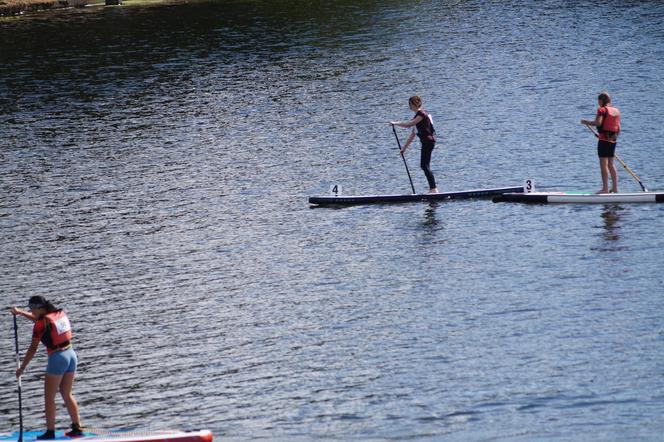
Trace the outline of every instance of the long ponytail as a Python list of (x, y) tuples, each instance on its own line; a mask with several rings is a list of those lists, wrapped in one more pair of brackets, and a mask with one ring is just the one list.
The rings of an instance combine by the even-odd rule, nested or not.
[(29, 306), (37, 308), (43, 308), (48, 312), (46, 313), (51, 313), (59, 310), (53, 303), (47, 300), (42, 296), (32, 296), (29, 300)]

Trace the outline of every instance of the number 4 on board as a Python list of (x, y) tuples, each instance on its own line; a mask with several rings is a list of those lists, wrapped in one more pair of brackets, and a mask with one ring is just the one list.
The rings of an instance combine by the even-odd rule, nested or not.
[(340, 185), (334, 184), (336, 185), (331, 185), (330, 188), (329, 193), (334, 196), (338, 196), (342, 194), (342, 186)]

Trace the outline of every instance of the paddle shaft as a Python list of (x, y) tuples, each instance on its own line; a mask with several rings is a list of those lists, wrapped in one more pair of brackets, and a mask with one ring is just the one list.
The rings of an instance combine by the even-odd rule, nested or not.
[[(637, 181), (644, 192), (647, 192), (647, 189), (643, 184), (640, 179), (627, 165), (621, 158), (618, 154), (614, 154), (615, 158), (619, 161), (625, 170)], [(595, 135), (595, 137), (599, 138), (599, 134), (594, 130), (593, 130), (591, 126), (587, 124), (583, 124)]]
[[(18, 442), (23, 442), (23, 426), (22, 403), (22, 397), (21, 378), (19, 375), (18, 380), (18, 390), (19, 412), (19, 421), (20, 429), (19, 433)], [(14, 327), (15, 343), (15, 348), (17, 368), (18, 370), (20, 367), (20, 360), (18, 338), (18, 332), (17, 319), (15, 313), (13, 316)]]
[(401, 144), (398, 136), (396, 132), (395, 125), (392, 125), (393, 132), (396, 139), (400, 154), (404, 163), (410, 183), (413, 195), (414, 194), (416, 193), (412, 180), (406, 161), (404, 156), (401, 152)]

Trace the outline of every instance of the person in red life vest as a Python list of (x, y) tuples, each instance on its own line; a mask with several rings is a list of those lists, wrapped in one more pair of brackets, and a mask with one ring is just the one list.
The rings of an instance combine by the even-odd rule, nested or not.
[(603, 92), (598, 95), (598, 103), (599, 107), (594, 121), (582, 119), (581, 123), (585, 125), (598, 127), (598, 143), (597, 147), (602, 181), (602, 189), (597, 193), (609, 193), (609, 174), (611, 177), (612, 185), (611, 192), (618, 193), (618, 181), (617, 172), (614, 162), (615, 151), (617, 143), (617, 138), (620, 132), (620, 113), (619, 109), (611, 105), (611, 99), (608, 93)]
[(45, 396), (46, 432), (36, 438), (41, 440), (54, 439), (55, 435), (56, 407), (54, 398), (59, 390), (72, 421), (72, 430), (65, 435), (72, 437), (83, 436), (78, 405), (72, 393), (72, 389), (78, 361), (77, 356), (72, 347), (72, 334), (70, 322), (64, 311), (58, 308), (41, 296), (32, 296), (29, 300), (29, 311), (25, 311), (15, 307), (11, 307), (12, 313), (26, 318), (34, 322), (32, 340), (30, 345), (20, 366), (16, 371), (17, 378), (21, 376), (34, 356), (41, 341), (47, 349), (48, 357), (45, 379)]
[(409, 121), (389, 121), (390, 125), (406, 128), (413, 128), (410, 135), (400, 151), (400, 154), (404, 154), (416, 135), (419, 137), (421, 144), (421, 160), (420, 165), (426, 176), (429, 186), (429, 193), (438, 193), (435, 179), (430, 167), (431, 156), (435, 146), (436, 141), (435, 136), (435, 130), (431, 116), (426, 111), (422, 109), (422, 99), (418, 96), (412, 96), (409, 100), (409, 107), (416, 115)]

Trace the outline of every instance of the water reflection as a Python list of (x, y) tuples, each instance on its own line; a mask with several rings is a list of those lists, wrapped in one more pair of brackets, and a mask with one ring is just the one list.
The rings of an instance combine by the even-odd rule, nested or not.
[(619, 231), (620, 227), (619, 223), (620, 219), (619, 211), (623, 209), (618, 205), (605, 205), (601, 215), (603, 221), (603, 225), (604, 229), (603, 236), (606, 241), (614, 242), (620, 240)]
[[(428, 247), (432, 245), (436, 246), (445, 242), (446, 240), (445, 236), (441, 234), (445, 228), (445, 223), (438, 218), (437, 213), (440, 208), (440, 202), (428, 202), (424, 209), (422, 223), (422, 243)], [(435, 253), (438, 253), (439, 249), (440, 248), (434, 247)]]
[(423, 226), (427, 227), (431, 231), (437, 230), (436, 227), (439, 223), (436, 217), (436, 210), (438, 206), (438, 202), (430, 202), (424, 212)]
[(621, 213), (626, 209), (619, 205), (611, 204), (613, 205), (604, 205), (601, 215), (602, 223), (600, 226), (602, 230), (600, 234), (603, 240), (602, 245), (592, 249), (596, 251), (609, 252), (621, 251), (627, 248), (619, 245), (621, 241), (620, 230), (622, 226), (621, 221), (622, 215)]

